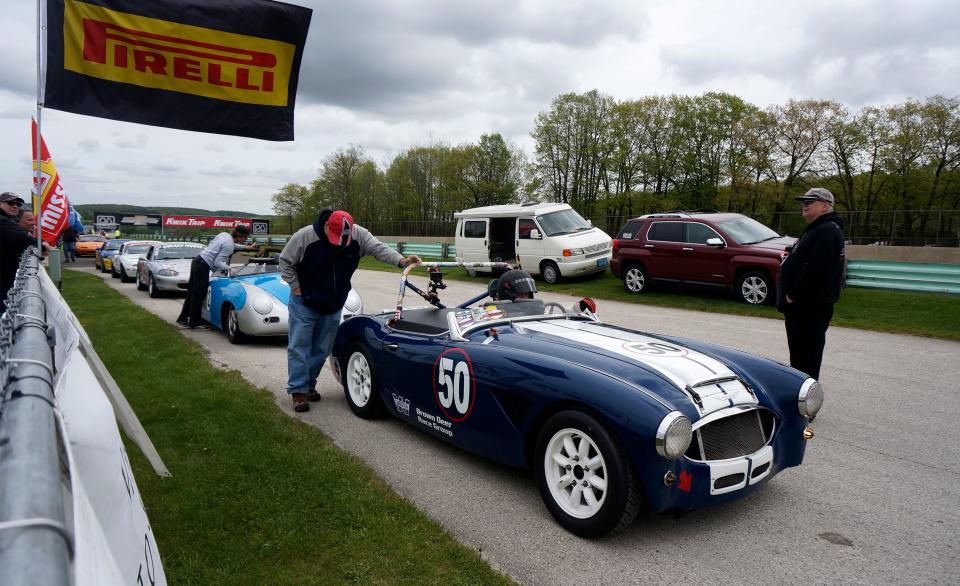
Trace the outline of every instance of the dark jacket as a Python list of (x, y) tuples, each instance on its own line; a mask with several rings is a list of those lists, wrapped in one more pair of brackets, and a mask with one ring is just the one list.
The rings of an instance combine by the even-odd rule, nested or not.
[(353, 224), (353, 239), (350, 245), (343, 247), (331, 244), (324, 233), (323, 226), (331, 214), (331, 210), (323, 210), (313, 225), (300, 229), (289, 239), (280, 256), (279, 261), (283, 280), (293, 289), (300, 288), (302, 301), (308, 307), (321, 314), (331, 314), (342, 308), (351, 288), (350, 280), (362, 256), (371, 255), (383, 262), (396, 266), (404, 257), (378, 240), (363, 227)]
[[(783, 312), (832, 304), (839, 300), (843, 276), (845, 257), (845, 249), (842, 219), (834, 212), (828, 212), (810, 223), (793, 246), (780, 268), (779, 285), (777, 296), (777, 309)], [(788, 294), (794, 303), (787, 304), (785, 298)]]
[(69, 227), (62, 231), (61, 236), (63, 243), (73, 243), (77, 242), (77, 235), (76, 231)]
[(13, 285), (22, 252), (29, 246), (36, 243), (35, 239), (12, 219), (0, 210), (0, 300), (6, 299), (7, 293)]

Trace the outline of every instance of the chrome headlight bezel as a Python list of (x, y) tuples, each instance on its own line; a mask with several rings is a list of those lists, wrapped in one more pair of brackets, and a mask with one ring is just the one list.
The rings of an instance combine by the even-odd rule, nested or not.
[(155, 273), (159, 276), (170, 277), (176, 276), (179, 274), (176, 270), (169, 268), (162, 268)]
[(666, 415), (662, 420), (658, 428), (656, 436), (656, 449), (659, 455), (670, 460), (675, 460), (683, 456), (688, 449), (693, 436), (692, 423), (687, 417), (678, 411), (673, 411)]
[(801, 416), (809, 419), (817, 415), (823, 404), (824, 398), (823, 388), (820, 382), (812, 378), (808, 378), (803, 384), (800, 389), (798, 396), (798, 409)]

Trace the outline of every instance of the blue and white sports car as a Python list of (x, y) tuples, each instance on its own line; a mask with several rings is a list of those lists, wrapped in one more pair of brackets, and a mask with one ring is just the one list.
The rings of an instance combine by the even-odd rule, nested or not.
[[(538, 300), (507, 302), (482, 301), (484, 293), (455, 307), (443, 307), (432, 285), (428, 294), (413, 288), (436, 306), (404, 310), (402, 304), (409, 268), (404, 273), (396, 312), (353, 316), (342, 321), (333, 350), (335, 369), (350, 407), (357, 416), (369, 419), (387, 412), (417, 428), (477, 454), (517, 467), (533, 468), (544, 503), (556, 520), (571, 532), (592, 538), (629, 526), (643, 502), (656, 511), (696, 509), (740, 498), (758, 489), (784, 469), (802, 464), (807, 440), (814, 436), (808, 424), (823, 404), (821, 384), (798, 371), (771, 360), (711, 344), (625, 329), (601, 322), (585, 302), (570, 310)], [(464, 263), (422, 263), (429, 267), (460, 266)], [(441, 282), (434, 273), (430, 283)]]
[(285, 336), (288, 332), (288, 306), (290, 291), (288, 284), (282, 281), (277, 258), (250, 258), (247, 263), (237, 268), (232, 269), (229, 276), (211, 278), (206, 298), (201, 313), (202, 317), (215, 327), (225, 332), (232, 343), (237, 344), (245, 342), (254, 336)]

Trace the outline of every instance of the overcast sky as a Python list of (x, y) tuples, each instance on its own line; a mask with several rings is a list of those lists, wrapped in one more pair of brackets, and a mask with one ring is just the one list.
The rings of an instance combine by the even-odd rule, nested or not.
[[(724, 90), (760, 106), (807, 98), (835, 99), (853, 108), (893, 103), (936, 95), (957, 96), (960, 77), (959, 0), (645, 0), (290, 0), (314, 10), (300, 75), (294, 142), (281, 143), (157, 128), (44, 110), (43, 133), (71, 202), (185, 206), (272, 214), (270, 196), (288, 182), (307, 184), (317, 175), (320, 162), (336, 149), (356, 145), (383, 166), (409, 146), (439, 142), (454, 144), (476, 141), (481, 134), (498, 132), (533, 155), (533, 120), (559, 93), (596, 90), (619, 99), (674, 93), (691, 95)], [(36, 110), (36, 0), (0, 0), (0, 53), (4, 62), (0, 79), (0, 189), (27, 194), (31, 180), (29, 121)]]

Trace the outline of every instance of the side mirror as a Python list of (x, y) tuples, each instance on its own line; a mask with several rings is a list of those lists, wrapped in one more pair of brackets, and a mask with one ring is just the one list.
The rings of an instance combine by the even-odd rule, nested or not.
[(538, 229), (532, 229), (530, 232), (530, 239), (534, 239), (538, 240), (542, 239), (542, 235)]
[(725, 246), (723, 240), (717, 237), (707, 238), (706, 243), (708, 246), (715, 247), (723, 248)]

